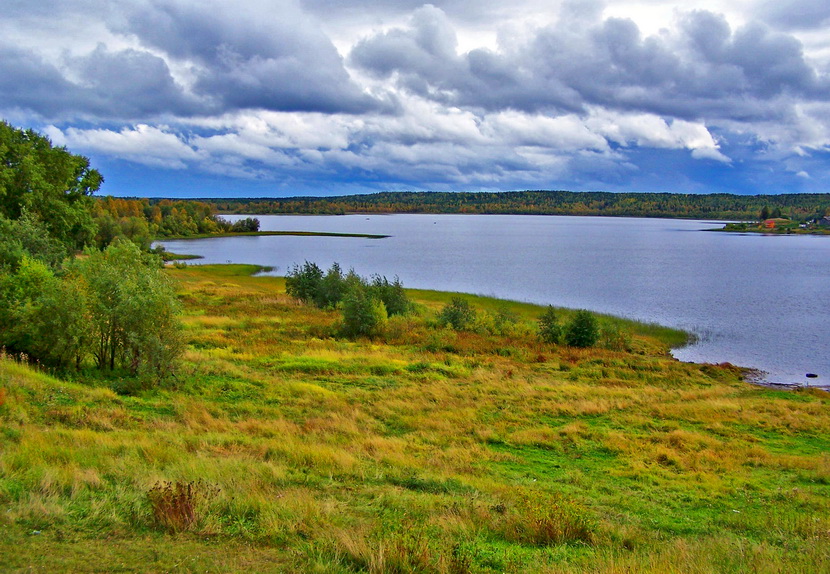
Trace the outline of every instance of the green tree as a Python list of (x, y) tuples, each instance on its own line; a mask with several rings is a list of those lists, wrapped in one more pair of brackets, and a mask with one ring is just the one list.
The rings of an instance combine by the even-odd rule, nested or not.
[(54, 147), (49, 139), (31, 130), (17, 129), (0, 120), (0, 214), (11, 220), (18, 220), (26, 212), (33, 214), (43, 223), (51, 236), (69, 249), (76, 250), (91, 242), (95, 234), (95, 226), (92, 214), (92, 194), (99, 189), (103, 179), (97, 170), (91, 169), (87, 158), (70, 153), (63, 147)]
[(570, 322), (566, 326), (564, 335), (566, 344), (573, 347), (591, 347), (595, 345), (599, 338), (599, 327), (597, 319), (593, 314), (586, 310), (578, 310), (574, 315)]
[(347, 282), (338, 263), (336, 261), (317, 284), (317, 288), (313, 296), (314, 305), (320, 308), (334, 308), (341, 302), (347, 290)]
[(386, 309), (389, 316), (398, 315), (406, 315), (412, 310), (412, 304), (407, 296), (400, 279), (396, 276), (391, 284), (386, 277), (375, 275), (372, 279), (370, 288), (375, 296), (384, 303)]
[(467, 300), (460, 297), (453, 297), (450, 302), (442, 309), (438, 316), (438, 322), (443, 325), (447, 325), (456, 330), (466, 330), (474, 325), (476, 318), (476, 311)]
[(381, 334), (386, 326), (388, 316), (385, 306), (382, 301), (373, 297), (369, 289), (364, 284), (357, 284), (350, 287), (343, 300), (342, 308), (343, 316), (343, 324), (342, 331), (345, 336), (352, 337), (366, 336), (373, 337)]
[(176, 318), (179, 308), (172, 283), (162, 271), (158, 257), (143, 252), (130, 241), (118, 239), (103, 252), (88, 252), (87, 258), (76, 260), (69, 272), (84, 282), (88, 291), (91, 353), (100, 369), (107, 370), (122, 368), (134, 375), (141, 375), (156, 380), (172, 372), (176, 359), (182, 348), (180, 326)]
[(244, 218), (237, 221), (232, 224), (230, 230), (233, 232), (255, 232), (259, 231), (260, 223), (258, 219), (248, 217), (250, 218)]
[(65, 245), (51, 236), (43, 223), (32, 213), (25, 211), (18, 220), (9, 220), (0, 214), (0, 268), (16, 270), (25, 254), (40, 261), (53, 269), (58, 269), (69, 253)]
[(323, 271), (314, 263), (306, 261), (302, 266), (294, 265), (286, 276), (285, 282), (286, 292), (291, 296), (305, 303), (313, 303), (318, 295), (323, 278)]
[(539, 318), (538, 327), (539, 338), (546, 343), (559, 344), (562, 334), (562, 327), (559, 323), (558, 315), (552, 306), (548, 306), (543, 315)]
[(33, 311), (25, 320), (32, 337), (29, 353), (44, 363), (61, 370), (80, 369), (83, 361), (88, 352), (90, 340), (89, 303), (85, 284), (76, 277), (67, 277), (62, 280), (55, 279), (43, 285), (40, 292), (33, 302)]
[(24, 353), (39, 359), (33, 352), (36, 344), (36, 336), (32, 328), (32, 319), (38, 312), (37, 300), (43, 292), (49, 291), (54, 283), (58, 281), (53, 272), (45, 263), (31, 257), (27, 254), (23, 254), (18, 266), (13, 272), (6, 272), (0, 275), (0, 345), (16, 353)]

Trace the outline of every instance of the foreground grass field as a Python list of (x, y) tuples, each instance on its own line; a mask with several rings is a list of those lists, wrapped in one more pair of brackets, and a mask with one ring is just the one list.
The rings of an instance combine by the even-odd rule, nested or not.
[[(428, 326), (429, 319), (452, 295), (413, 290), (420, 314), (392, 321), (383, 340), (354, 342), (329, 336), (340, 315), (299, 306), (285, 295), (282, 278), (250, 276), (255, 267), (209, 266), (170, 270), (181, 286), (188, 349), (176, 380), (130, 397), (115, 394), (112, 381), (62, 381), (3, 357), (0, 366), (0, 571), (67, 572), (644, 572), (830, 572), (830, 395), (820, 391), (779, 392), (741, 382), (737, 368), (678, 363), (666, 353), (683, 335), (665, 329), (619, 322), (632, 335), (625, 351), (545, 346), (529, 335), (506, 337), (453, 332)], [(476, 307), (507, 311), (530, 325), (542, 311), (534, 306), (470, 297)]]

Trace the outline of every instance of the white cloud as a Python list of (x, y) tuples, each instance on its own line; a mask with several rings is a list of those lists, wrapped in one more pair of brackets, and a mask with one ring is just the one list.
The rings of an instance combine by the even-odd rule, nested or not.
[(144, 165), (174, 169), (185, 169), (189, 163), (200, 159), (199, 154), (177, 135), (159, 127), (140, 124), (132, 128), (126, 127), (118, 132), (104, 129), (83, 129), (69, 128), (63, 132), (63, 139), (67, 146), (86, 152), (94, 152), (109, 155)]
[(508, 111), (486, 116), (485, 128), (491, 132), (493, 138), (506, 144), (546, 148), (569, 151), (587, 149), (603, 151), (608, 149), (607, 141), (603, 136), (593, 131), (581, 117), (571, 114), (555, 117), (550, 117), (537, 114), (526, 114), (515, 111)]

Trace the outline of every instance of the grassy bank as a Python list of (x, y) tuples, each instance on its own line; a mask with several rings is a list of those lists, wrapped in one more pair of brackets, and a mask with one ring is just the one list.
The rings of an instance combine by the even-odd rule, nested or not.
[[(353, 342), (328, 336), (340, 315), (300, 306), (285, 296), (282, 278), (252, 276), (255, 266), (202, 266), (168, 270), (180, 283), (188, 348), (178, 377), (164, 387), (130, 396), (115, 395), (107, 381), (81, 383), (58, 380), (4, 357), (0, 365), (0, 571), (345, 572), (817, 572), (830, 570), (830, 404), (825, 393), (812, 390), (785, 393), (743, 383), (737, 368), (678, 363), (666, 353), (683, 335), (657, 327), (618, 323), (631, 335), (627, 351), (545, 346), (529, 336), (502, 337), (435, 329), (428, 320), (452, 295), (412, 290), (420, 315), (391, 321), (383, 340)], [(522, 321), (532, 321), (541, 311), (530, 305), (470, 297), (476, 307), (508, 310)]]

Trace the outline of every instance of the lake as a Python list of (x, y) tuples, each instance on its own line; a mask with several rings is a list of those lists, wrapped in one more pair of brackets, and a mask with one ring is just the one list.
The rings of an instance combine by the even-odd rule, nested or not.
[(728, 363), (765, 370), (768, 382), (807, 384), (806, 372), (820, 375), (813, 384), (830, 385), (830, 237), (716, 233), (704, 230), (722, 227), (723, 223), (691, 220), (552, 216), (474, 215), (350, 215), (342, 216), (258, 216), (262, 229), (375, 234), (390, 235), (387, 239), (275, 236), (163, 241), (169, 251), (204, 256), (197, 263), (251, 263), (274, 267), (274, 274), (283, 275), (294, 264), (310, 260), (327, 269), (335, 261), (364, 275), (398, 276), (406, 287), (465, 292), (535, 303), (586, 309), (684, 329), (699, 337), (696, 343), (673, 352), (680, 361)]

